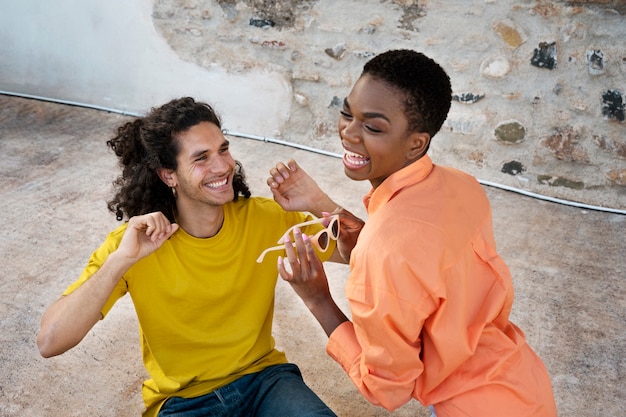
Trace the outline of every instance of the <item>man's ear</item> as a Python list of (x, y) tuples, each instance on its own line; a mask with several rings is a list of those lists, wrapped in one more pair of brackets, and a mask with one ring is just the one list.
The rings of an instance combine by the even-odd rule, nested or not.
[(157, 168), (157, 173), (161, 180), (169, 187), (175, 187), (176, 185), (176, 177), (174, 171), (170, 169), (162, 168)]
[(407, 155), (407, 159), (412, 161), (421, 158), (426, 152), (429, 146), (430, 140), (431, 139), (429, 134), (425, 132), (414, 132), (409, 136), (408, 140)]

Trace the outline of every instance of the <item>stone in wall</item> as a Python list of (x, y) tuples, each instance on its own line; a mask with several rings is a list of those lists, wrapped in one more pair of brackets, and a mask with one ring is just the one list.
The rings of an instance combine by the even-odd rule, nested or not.
[(269, 27), (273, 27), (277, 24), (273, 21), (274, 20), (268, 19), (250, 18), (249, 23), (252, 27), (253, 26), (261, 28)]
[(588, 151), (580, 145), (581, 134), (572, 127), (564, 127), (541, 141), (541, 144), (547, 148), (557, 159), (570, 162), (589, 163)]
[(606, 173), (606, 176), (609, 180), (617, 185), (626, 187), (626, 169), (616, 169), (614, 170), (610, 170), (610, 171)]
[(464, 135), (475, 135), (480, 133), (485, 123), (485, 116), (481, 114), (475, 115), (465, 112), (453, 111), (448, 116), (441, 130), (447, 130), (454, 133)]
[(338, 44), (331, 48), (327, 48), (324, 50), (326, 54), (335, 59), (340, 60), (344, 55), (346, 51), (346, 44), (343, 42)]
[(476, 151), (472, 151), (468, 156), (468, 159), (473, 162), (476, 166), (481, 167), (482, 167), (484, 163), (485, 156), (482, 151), (474, 150)]
[(503, 78), (507, 76), (511, 70), (511, 65), (508, 58), (502, 55), (497, 55), (488, 57), (481, 63), (480, 72), (483, 77), (490, 79), (499, 79)]
[(333, 108), (342, 109), (343, 107), (343, 99), (337, 96), (334, 96), (328, 106), (329, 108)]
[(522, 124), (517, 121), (510, 121), (499, 124), (496, 129), (494, 133), (496, 138), (500, 141), (509, 144), (517, 144), (523, 141), (525, 137), (526, 130)]
[(601, 75), (605, 73), (605, 64), (604, 53), (600, 50), (588, 50), (586, 53), (586, 59), (588, 67), (589, 74), (594, 75)]
[(501, 21), (495, 23), (493, 27), (495, 32), (501, 37), (504, 42), (512, 48), (515, 49), (525, 42), (525, 37), (517, 25), (509, 20)]
[(545, 42), (541, 42), (538, 47), (534, 51), (533, 56), (531, 59), (531, 65), (541, 68), (545, 68), (551, 70), (555, 69), (557, 66), (557, 47), (555, 42), (549, 43)]
[(398, 28), (410, 31), (416, 32), (420, 31), (417, 25), (417, 19), (425, 17), (427, 13), (427, 8), (418, 1), (409, 0), (407, 1), (399, 0), (395, 0), (402, 5), (402, 15), (398, 21)]
[(619, 140), (610, 138), (600, 135), (593, 135), (592, 138), (593, 142), (601, 149), (618, 157), (626, 160), (626, 142), (623, 140)]
[(602, 114), (609, 119), (613, 119), (617, 120), (621, 122), (625, 120), (624, 101), (622, 97), (622, 93), (618, 90), (606, 90), (602, 95)]
[(583, 6), (602, 11), (604, 11), (607, 13), (615, 13), (625, 15), (626, 13), (626, 1), (622, 0), (580, 0), (576, 1), (564, 0), (559, 0), (570, 6)]
[(515, 161), (511, 161), (504, 163), (501, 169), (501, 172), (512, 175), (517, 175), (525, 171), (526, 171), (526, 169), (522, 163), (514, 160)]
[(485, 94), (481, 93), (476, 93), (466, 92), (468, 93), (463, 93), (453, 94), (452, 96), (452, 100), (455, 101), (459, 102), (463, 104), (471, 104), (475, 103), (479, 101), (485, 97)]
[(584, 189), (585, 185), (582, 181), (571, 180), (567, 178), (559, 176), (542, 175), (538, 175), (537, 179), (540, 184), (544, 184), (549, 185), (555, 187), (563, 187), (578, 190)]

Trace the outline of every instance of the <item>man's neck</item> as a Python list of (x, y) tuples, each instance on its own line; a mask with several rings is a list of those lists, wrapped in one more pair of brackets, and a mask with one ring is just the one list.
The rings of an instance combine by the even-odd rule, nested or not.
[(224, 210), (223, 206), (206, 206), (201, 210), (189, 210), (179, 209), (177, 221), (180, 227), (188, 233), (188, 234), (197, 238), (209, 238), (215, 236), (222, 227), (224, 219)]

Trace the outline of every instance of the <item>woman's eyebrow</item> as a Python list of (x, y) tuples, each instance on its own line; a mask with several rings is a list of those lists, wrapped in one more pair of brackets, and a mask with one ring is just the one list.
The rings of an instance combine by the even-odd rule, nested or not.
[[(389, 123), (391, 123), (390, 119), (385, 115), (381, 113), (373, 112), (366, 112), (364, 113), (363, 114), (363, 118), (368, 119), (376, 118), (380, 118), (388, 122)], [(344, 100), (343, 104), (346, 109), (350, 110), (350, 106), (346, 96)]]

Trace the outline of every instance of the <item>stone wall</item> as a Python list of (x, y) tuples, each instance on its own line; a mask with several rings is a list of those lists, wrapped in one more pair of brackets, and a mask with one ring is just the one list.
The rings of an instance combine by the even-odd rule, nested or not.
[[(154, 2), (153, 19), (155, 27), (182, 59), (209, 68), (217, 65), (237, 74), (258, 67), (282, 74), (293, 90), (289, 116), (283, 129), (275, 132), (275, 138), (340, 153), (336, 124), (340, 104), (368, 58), (386, 49), (405, 48), (420, 50), (438, 61), (451, 75), (455, 102), (442, 132), (433, 139), (432, 152), (435, 162), (460, 167), (478, 178), (537, 193), (595, 205), (626, 209), (626, 128), (624, 104), (626, 100), (626, 3), (622, 0), (559, 1), (463, 0), (302, 0), (280, 1), (254, 0), (158, 0)], [(251, 90), (249, 100), (257, 99)]]

